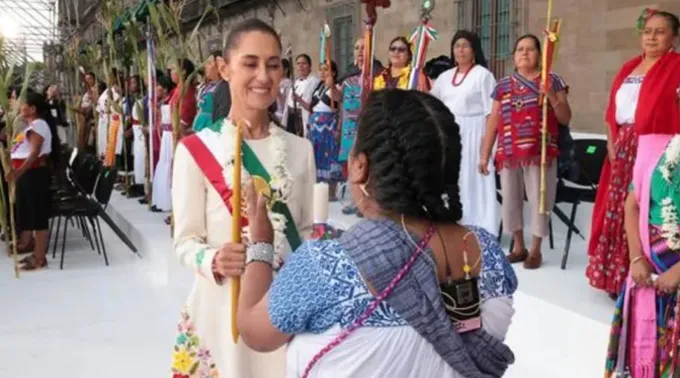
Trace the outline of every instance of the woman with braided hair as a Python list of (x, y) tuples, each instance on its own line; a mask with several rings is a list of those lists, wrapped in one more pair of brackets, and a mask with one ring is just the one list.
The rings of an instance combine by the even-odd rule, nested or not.
[(287, 377), (401, 377), (455, 377), (478, 378), (501, 377), (514, 359), (513, 353), (503, 342), (514, 312), (512, 297), (517, 285), (516, 277), (494, 237), (482, 228), (458, 224), (462, 215), (458, 183), (461, 158), (461, 137), (454, 117), (442, 102), (423, 92), (387, 89), (370, 94), (359, 121), (356, 141), (348, 162), (349, 182), (353, 198), (365, 218), (338, 239), (303, 243), (286, 261), (274, 280), (271, 275), (274, 258), (272, 226), (267, 215), (265, 199), (254, 197), (252, 187), (248, 196), (250, 243), (246, 248), (246, 267), (242, 279), (237, 321), (243, 340), (253, 349), (264, 352), (288, 345)]

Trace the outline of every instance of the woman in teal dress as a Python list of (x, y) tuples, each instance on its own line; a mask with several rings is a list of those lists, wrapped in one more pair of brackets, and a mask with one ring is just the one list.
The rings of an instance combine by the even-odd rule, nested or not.
[(605, 377), (661, 378), (674, 377), (678, 369), (678, 342), (680, 334), (680, 307), (678, 301), (680, 278), (680, 221), (678, 217), (680, 206), (680, 135), (651, 134), (639, 136), (637, 156), (633, 170), (633, 181), (625, 206), (625, 227), (628, 240), (631, 265), (629, 275), (617, 302), (608, 349)]
[(220, 77), (217, 65), (217, 58), (220, 54), (218, 53), (212, 55), (205, 65), (205, 78), (207, 82), (200, 91), (198, 98), (198, 111), (193, 123), (193, 131), (198, 132), (205, 128), (209, 127), (216, 123), (213, 118), (213, 114), (215, 105), (215, 91), (220, 81)]

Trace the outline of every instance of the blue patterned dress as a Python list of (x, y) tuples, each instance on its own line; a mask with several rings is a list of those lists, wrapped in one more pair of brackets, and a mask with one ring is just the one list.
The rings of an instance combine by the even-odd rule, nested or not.
[[(282, 332), (290, 334), (308, 333), (320, 333), (335, 325), (346, 329), (365, 311), (375, 298), (361, 277), (358, 267), (349, 257), (337, 240), (305, 242), (286, 262), (274, 281), (269, 293), (269, 313), (272, 324)], [(518, 284), (514, 271), (505, 257), (502, 249), (493, 235), (479, 227), (468, 227), (478, 238), (482, 252), (482, 268), (479, 283), (480, 295), (483, 302), (493, 298), (512, 296)], [(402, 326), (408, 324), (384, 301), (367, 321), (365, 327), (379, 327)]]
[(353, 146), (356, 135), (357, 128), (357, 124), (361, 108), (361, 94), (360, 75), (355, 75), (344, 80), (342, 90), (343, 96), (342, 107), (340, 148), (339, 150), (338, 161), (342, 164), (347, 162), (349, 154)]
[(314, 92), (311, 103), (313, 110), (308, 123), (309, 130), (307, 136), (312, 143), (314, 149), (317, 178), (317, 182), (321, 182), (334, 183), (342, 180), (342, 175), (341, 168), (338, 162), (338, 147), (339, 147), (337, 135), (338, 130), (337, 113), (334, 109), (338, 109), (336, 101), (331, 108), (330, 90), (321, 82)]

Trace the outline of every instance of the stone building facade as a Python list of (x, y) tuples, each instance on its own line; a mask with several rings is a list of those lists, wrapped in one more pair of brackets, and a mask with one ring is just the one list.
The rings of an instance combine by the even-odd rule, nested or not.
[[(570, 86), (570, 101), (574, 115), (572, 125), (575, 131), (603, 133), (603, 115), (612, 79), (620, 66), (628, 59), (640, 53), (639, 38), (635, 28), (637, 19), (643, 7), (654, 7), (680, 14), (680, 0), (658, 0), (654, 3), (642, 0), (554, 0), (553, 16), (563, 19), (559, 53), (553, 70), (562, 75)], [(281, 34), (284, 46), (291, 45), (294, 54), (307, 53), (318, 63), (319, 51), (319, 33), (326, 20), (333, 30), (333, 57), (341, 69), (351, 62), (353, 39), (363, 33), (364, 6), (357, 0), (190, 0), (199, 15), (202, 4), (210, 3), (220, 8), (221, 24), (206, 22), (201, 28), (204, 52), (211, 41), (222, 40), (232, 24), (247, 17), (258, 17), (272, 24)], [(511, 49), (515, 39), (525, 33), (541, 34), (544, 27), (548, 0), (437, 0), (431, 24), (439, 31), (439, 39), (431, 44), (428, 58), (450, 54), (450, 42), (455, 31), (462, 28), (474, 30), (481, 36), (484, 50), (494, 72), (500, 77), (512, 71)], [(419, 21), (421, 0), (392, 0), (392, 7), (386, 10), (379, 9), (379, 18), (375, 29), (377, 58), (386, 63), (389, 42), (393, 37), (409, 35)], [(190, 31), (192, 21), (186, 27)], [(92, 0), (78, 0), (86, 3)]]

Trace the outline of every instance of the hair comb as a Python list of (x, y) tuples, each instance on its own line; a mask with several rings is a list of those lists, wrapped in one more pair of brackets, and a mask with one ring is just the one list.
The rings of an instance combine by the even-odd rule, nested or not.
[(646, 7), (641, 12), (640, 16), (638, 17), (637, 24), (637, 28), (638, 32), (642, 33), (643, 30), (648, 19), (656, 13), (658, 12), (658, 10)]

